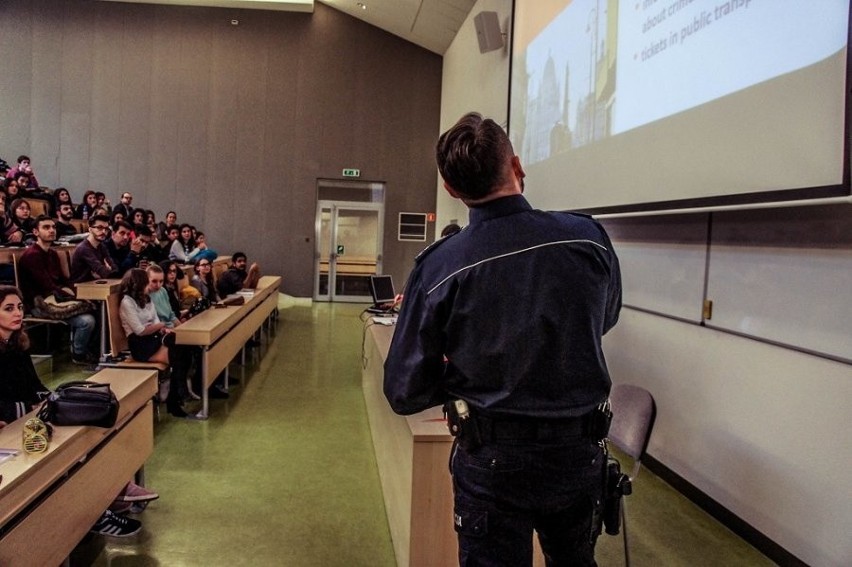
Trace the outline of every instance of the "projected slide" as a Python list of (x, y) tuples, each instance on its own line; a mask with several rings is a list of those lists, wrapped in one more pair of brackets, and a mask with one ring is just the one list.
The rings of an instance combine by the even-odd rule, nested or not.
[[(515, 20), (510, 135), (527, 169), (545, 161), (540, 172), (544, 179), (556, 180), (559, 168), (572, 160), (546, 164), (551, 159), (589, 147), (602, 147), (583, 153), (583, 161), (601, 159), (601, 166), (613, 168), (612, 151), (641, 150), (656, 143), (661, 135), (676, 139), (674, 151), (692, 152), (707, 136), (695, 128), (712, 131), (703, 151), (712, 155), (698, 164), (726, 165), (728, 150), (715, 151), (736, 136), (743, 117), (732, 120), (733, 114), (749, 116), (751, 105), (766, 104), (768, 111), (751, 113), (770, 122), (753, 126), (773, 133), (766, 138), (752, 138), (750, 144), (768, 142), (767, 149), (748, 147), (748, 153), (763, 151), (771, 155), (776, 145), (812, 144), (816, 138), (821, 151), (830, 153), (830, 160), (804, 160), (811, 172), (779, 185), (777, 176), (757, 174), (741, 179), (741, 187), (709, 187), (709, 180), (684, 179), (679, 171), (660, 170), (644, 181), (642, 170), (629, 175), (633, 196), (604, 199), (604, 203), (580, 202), (580, 206), (689, 198), (839, 183), (844, 149), (842, 127), (845, 122), (845, 85), (849, 0), (543, 0), (517, 0)], [(609, 173), (589, 184), (610, 193), (621, 191)], [(808, 113), (823, 96), (829, 99), (818, 117), (800, 116), (790, 123), (789, 113)], [(650, 192), (645, 196), (635, 196), (647, 182)], [(764, 167), (774, 167), (778, 152)], [(626, 134), (625, 142), (608, 143)], [(808, 125), (803, 132), (791, 123)], [(678, 188), (665, 188), (667, 180)], [(771, 123), (787, 120), (788, 126)], [(694, 180), (701, 188), (688, 187)], [(835, 124), (826, 131), (822, 124)], [(732, 127), (730, 133), (717, 130)]]

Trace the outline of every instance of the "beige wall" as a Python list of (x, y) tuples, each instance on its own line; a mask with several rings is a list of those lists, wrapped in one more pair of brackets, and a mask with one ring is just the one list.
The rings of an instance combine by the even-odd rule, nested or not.
[[(509, 48), (510, 40), (507, 32), (504, 48), (480, 54), (473, 18), (481, 11), (493, 11), (497, 13), (503, 32), (511, 31), (512, 0), (478, 0), (444, 56), (441, 104), (440, 132), (450, 128), (464, 113), (475, 111), (504, 125), (508, 122)], [(440, 235), (440, 229), (450, 222), (457, 221), (462, 227), (468, 223), (468, 211), (462, 202), (450, 197), (443, 188), (438, 178), (436, 237)]]
[[(852, 369), (850, 365), (648, 313), (625, 309), (618, 325), (605, 339), (605, 351), (614, 382), (639, 384), (649, 389), (658, 401), (658, 418), (648, 452), (656, 459), (797, 557), (812, 565), (839, 566), (852, 565), (852, 476), (848, 472), (852, 449), (845, 432), (852, 417)], [(505, 116), (508, 65), (491, 54), (482, 55), (468, 37), (471, 29), (464, 27), (445, 56), (441, 125), (444, 129), (463, 112), (474, 108), (495, 116)], [(848, 301), (842, 291), (847, 274), (831, 274), (832, 281), (814, 282), (838, 290), (830, 298), (804, 295), (798, 301)], [(757, 211), (745, 214), (744, 227), (760, 223), (767, 232), (785, 233), (786, 226)], [(672, 234), (662, 232), (643, 244), (654, 258), (670, 250)], [(456, 218), (461, 209), (438, 189), (438, 226), (447, 218)], [(802, 264), (808, 253), (805, 245), (794, 240), (782, 243), (792, 266)], [(826, 215), (822, 231), (848, 231), (848, 223)], [(495, 9), (496, 0), (480, 0), (471, 12), (471, 18), (482, 9)], [(610, 231), (617, 232), (618, 221), (609, 221)], [(631, 273), (624, 273), (625, 287), (630, 285)], [(713, 563), (713, 549), (707, 549), (708, 562)]]
[(208, 234), (212, 246), (222, 253), (241, 249), (262, 263), (264, 272), (283, 275), (283, 290), (302, 297), (312, 294), (316, 179), (340, 177), (342, 168), (360, 168), (361, 179), (387, 182), (384, 268), (401, 283), (422, 245), (396, 242), (396, 219), (400, 211), (434, 212), (436, 175), (431, 152), (438, 126), (441, 82), (441, 57), (318, 3), (312, 14), (128, 4), (77, 0), (13, 0), (0, 3), (0, 48), (5, 74), (0, 84), (0, 156), (11, 162), (21, 153), (30, 155), (42, 185), (68, 187), (77, 201), (87, 188), (104, 191), (116, 202), (121, 190), (133, 191), (136, 205), (154, 209), (161, 219), (170, 208), (178, 212), (179, 220), (196, 224)]

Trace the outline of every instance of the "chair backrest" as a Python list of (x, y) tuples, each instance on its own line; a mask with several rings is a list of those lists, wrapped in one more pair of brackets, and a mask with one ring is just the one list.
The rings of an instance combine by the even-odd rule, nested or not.
[(640, 461), (646, 450), (656, 416), (656, 409), (653, 397), (647, 390), (638, 386), (621, 384), (615, 384), (612, 388), (610, 395), (613, 416), (609, 434), (609, 440), (625, 453), (636, 461)]
[(119, 293), (113, 293), (108, 296), (106, 304), (110, 345), (112, 356), (117, 356), (121, 353), (129, 349), (128, 340), (120, 319), (120, 304), (121, 298)]
[(70, 257), (71, 251), (67, 249), (60, 249), (56, 251), (59, 258), (61, 271), (66, 278), (70, 279)]
[(229, 269), (229, 262), (223, 262), (217, 261), (212, 264), (211, 269), (213, 278), (214, 286), (218, 284), (219, 279), (222, 274)]
[(20, 281), (18, 263), (18, 254), (12, 254), (13, 267), (14, 279), (14, 285), (20, 290)]
[(48, 203), (47, 201), (41, 199), (29, 198), (25, 197), (24, 199), (30, 206), (31, 214), (31, 218), (35, 218), (42, 214), (47, 215), (49, 214)]
[(83, 233), (88, 232), (88, 220), (75, 219), (71, 219), (70, 223), (74, 226), (78, 233)]

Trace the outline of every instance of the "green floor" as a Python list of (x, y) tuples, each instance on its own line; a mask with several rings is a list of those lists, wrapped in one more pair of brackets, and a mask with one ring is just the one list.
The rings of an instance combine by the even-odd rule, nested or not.
[[(232, 373), (242, 379), (229, 400), (212, 400), (210, 420), (201, 423), (174, 419), (164, 413), (155, 427), (155, 451), (146, 466), (146, 484), (162, 496), (138, 516), (144, 526), (141, 534), (122, 540), (90, 536), (74, 555), (72, 565), (123, 566), (391, 566), (394, 559), (360, 384), (362, 338), (359, 306), (340, 304), (315, 304), (311, 307), (290, 306), (285, 297), (277, 330), (271, 343), (264, 342), (260, 356), (249, 360), (246, 369), (232, 364)], [(630, 500), (633, 566), (681, 565), (769, 565), (773, 564), (646, 470), (641, 472)], [(602, 536), (598, 545), (598, 563), (603, 566), (624, 564), (620, 537)], [(49, 385), (81, 376), (59, 358)]]

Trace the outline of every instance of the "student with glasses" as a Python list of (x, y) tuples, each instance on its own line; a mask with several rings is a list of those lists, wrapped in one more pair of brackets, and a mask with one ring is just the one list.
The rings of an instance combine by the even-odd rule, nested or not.
[(212, 265), (209, 259), (203, 258), (196, 263), (196, 272), (189, 284), (198, 289), (202, 296), (212, 302), (217, 302), (219, 298), (216, 291), (212, 271)]
[(89, 229), (87, 237), (75, 249), (72, 255), (70, 270), (72, 283), (78, 283), (113, 277), (117, 275), (118, 271), (114, 261), (110, 256), (105, 244), (109, 228), (109, 218), (105, 215), (97, 215), (89, 219)]

